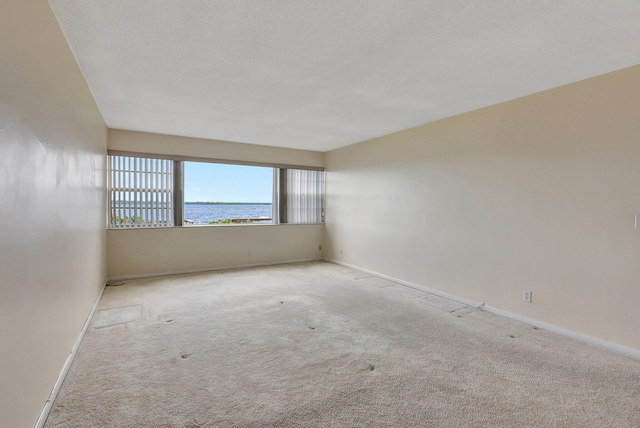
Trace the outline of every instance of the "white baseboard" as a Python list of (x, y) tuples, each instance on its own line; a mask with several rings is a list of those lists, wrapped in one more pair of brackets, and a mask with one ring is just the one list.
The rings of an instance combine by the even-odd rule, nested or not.
[(67, 358), (41, 413), (34, 427), (39, 428), (43, 427), (51, 410), (54, 401), (60, 389), (71, 366), (96, 311), (105, 289), (106, 285), (106, 279), (102, 286), (102, 289), (95, 302), (85, 322), (73, 347), (68, 357)]
[(298, 259), (279, 261), (267, 262), (250, 264), (203, 268), (199, 269), (194, 269), (175, 271), (160, 272), (144, 274), (109, 277), (106, 281), (115, 281), (136, 279), (187, 274), (226, 270), (243, 269), (256, 267), (277, 265), (284, 264), (299, 263), (323, 260), (322, 258), (308, 258), (304, 259)]
[(486, 311), (537, 327), (571, 338), (597, 346), (620, 354), (640, 360), (640, 350), (629, 347), (577, 332), (554, 325), (526, 317), (503, 310), (493, 307), (485, 305), (482, 309)]
[(324, 258), (325, 261), (347, 267), (370, 274), (374, 276), (394, 282), (417, 290), (426, 292), (464, 304), (478, 308), (488, 312), (508, 318), (546, 330), (574, 339), (584, 342), (630, 357), (640, 360), (640, 350), (632, 348), (580, 333), (547, 323), (529, 318), (487, 305), (483, 303), (474, 301), (402, 280), (357, 266), (348, 264), (334, 259)]
[(347, 267), (370, 274), (377, 277), (397, 283), (404, 286), (432, 294), (473, 307), (479, 308), (484, 304), (481, 302), (477, 302), (472, 300), (459, 297), (454, 295), (413, 283), (399, 279), (383, 274), (363, 268), (332, 259), (324, 258), (325, 261)]

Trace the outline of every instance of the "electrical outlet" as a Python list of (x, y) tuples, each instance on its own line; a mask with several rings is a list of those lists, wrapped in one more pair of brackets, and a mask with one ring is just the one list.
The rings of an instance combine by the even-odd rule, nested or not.
[(340, 249), (340, 256), (344, 255), (343, 254), (343, 249)]
[(523, 290), (523, 301), (532, 303), (532, 291), (528, 290)]
[(247, 256), (250, 257), (252, 256), (252, 251), (249, 249), (247, 253)]

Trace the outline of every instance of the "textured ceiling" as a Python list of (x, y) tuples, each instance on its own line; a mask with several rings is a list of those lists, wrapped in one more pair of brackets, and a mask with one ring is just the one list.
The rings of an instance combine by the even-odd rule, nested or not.
[(312, 0), (153, 0), (49, 0), (109, 127), (114, 128), (324, 151), (640, 63), (640, 0), (489, 0), (473, 2), (466, 0)]

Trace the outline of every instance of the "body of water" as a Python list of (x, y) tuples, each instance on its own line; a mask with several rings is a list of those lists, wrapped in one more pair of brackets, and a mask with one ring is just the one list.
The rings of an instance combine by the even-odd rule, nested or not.
[(184, 219), (193, 221), (196, 224), (207, 224), (211, 222), (227, 219), (257, 219), (261, 217), (272, 217), (272, 204), (250, 204), (228, 205), (218, 205), (188, 204), (184, 204)]

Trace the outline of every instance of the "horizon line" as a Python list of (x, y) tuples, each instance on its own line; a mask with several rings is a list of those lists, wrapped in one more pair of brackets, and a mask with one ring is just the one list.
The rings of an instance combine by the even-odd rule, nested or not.
[(185, 201), (184, 204), (190, 204), (213, 205), (272, 205), (272, 202), (225, 202), (217, 201), (213, 202), (205, 201)]

